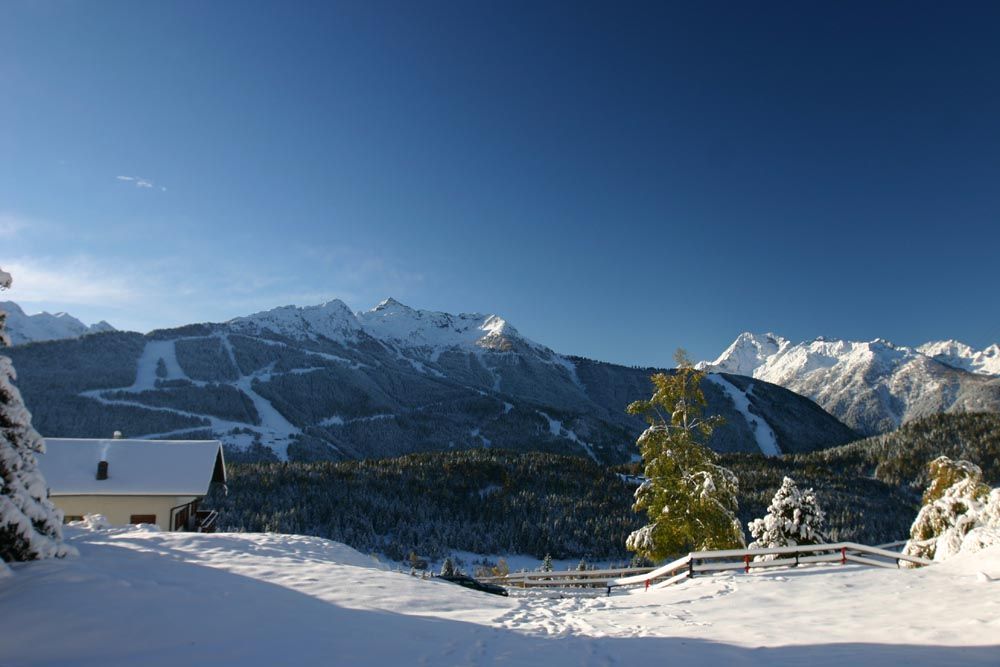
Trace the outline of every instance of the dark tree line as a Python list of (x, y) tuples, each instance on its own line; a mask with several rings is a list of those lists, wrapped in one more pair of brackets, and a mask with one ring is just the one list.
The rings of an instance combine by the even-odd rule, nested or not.
[[(363, 551), (378, 551), (401, 561), (411, 552), (439, 558), (456, 549), (478, 553), (518, 553), (559, 558), (628, 559), (624, 538), (643, 522), (631, 509), (635, 484), (624, 479), (639, 472), (637, 466), (605, 467), (583, 457), (490, 450), (469, 450), (414, 455), (391, 459), (308, 463), (230, 463), (229, 496), (213, 495), (208, 502), (222, 511), (223, 529), (311, 534), (341, 541)], [(829, 538), (875, 544), (904, 539), (918, 509), (928, 463), (940, 454), (969, 460), (983, 467), (987, 482), (996, 485), (1000, 471), (1000, 415), (992, 414), (937, 415), (912, 423), (891, 434), (809, 454), (773, 458), (736, 454), (723, 455), (721, 463), (738, 475), (741, 524), (762, 516), (785, 475), (794, 478), (802, 487), (813, 487), (826, 513)]]
[(524, 553), (542, 557), (628, 558), (624, 548), (625, 537), (637, 526), (637, 517), (628, 509), (632, 488), (620, 476), (586, 458), (539, 453), (518, 453), (494, 450), (469, 450), (444, 453), (420, 454), (391, 459), (340, 462), (290, 463), (234, 463), (229, 466), (228, 496), (214, 495), (207, 501), (222, 512), (223, 529), (311, 534), (340, 541), (364, 551), (377, 551), (399, 560), (413, 551), (423, 556), (438, 557), (456, 549), (482, 553)]

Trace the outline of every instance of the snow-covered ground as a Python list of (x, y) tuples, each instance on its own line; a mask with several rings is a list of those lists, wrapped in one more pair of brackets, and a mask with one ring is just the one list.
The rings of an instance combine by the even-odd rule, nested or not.
[(747, 665), (994, 665), (1000, 662), (1000, 547), (920, 570), (892, 571), (833, 566), (703, 577), (660, 591), (618, 593), (609, 598), (578, 589), (571, 593), (516, 591), (507, 599), (390, 571), (344, 545), (309, 537), (268, 534), (179, 534), (130, 529), (95, 531), (68, 529), (71, 542), (81, 550), (78, 558), (13, 565), (11, 575), (0, 579), (0, 665), (7, 667), (33, 665), (72, 666), (279, 665), (612, 665), (616, 664)]

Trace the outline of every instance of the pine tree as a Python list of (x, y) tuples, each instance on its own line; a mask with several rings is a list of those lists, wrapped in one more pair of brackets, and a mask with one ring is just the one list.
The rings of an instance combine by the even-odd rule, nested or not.
[(655, 561), (689, 551), (743, 547), (745, 543), (741, 527), (736, 518), (738, 481), (732, 472), (717, 464), (718, 455), (706, 446), (714, 426), (722, 420), (718, 417), (701, 417), (705, 400), (700, 388), (704, 373), (695, 369), (682, 349), (674, 355), (679, 367), (671, 374), (659, 373), (650, 377), (655, 390), (650, 399), (637, 401), (628, 406), (628, 413), (644, 416), (650, 425), (637, 441), (644, 463), (645, 480), (635, 492), (634, 511), (646, 511), (649, 523), (631, 534), (625, 542), (629, 550)]
[(550, 554), (546, 554), (542, 563), (541, 571), (545, 572), (549, 572), (553, 571), (552, 558)]
[[(813, 489), (800, 490), (793, 479), (784, 476), (782, 484), (772, 499), (765, 517), (751, 521), (747, 526), (754, 540), (748, 548), (768, 548), (801, 545), (821, 544), (828, 540), (824, 530), (825, 513), (819, 505)], [(763, 560), (774, 559), (773, 554), (758, 557)]]
[[(47, 497), (47, 485), (37, 466), (35, 455), (44, 453), (44, 441), (31, 425), (31, 417), (24, 405), (19, 391), (13, 384), (16, 374), (10, 359), (0, 355), (0, 482), (0, 558), (4, 561), (21, 561), (70, 555), (74, 550), (63, 543), (61, 529), (62, 513), (54, 507)], [(5, 313), (0, 310), (0, 345), (11, 344), (4, 329)], [(0, 290), (9, 288), (11, 281), (10, 275), (0, 269)]]
[(440, 576), (445, 577), (450, 577), (455, 576), (456, 572), (453, 562), (450, 556), (445, 558), (440, 571)]
[(903, 553), (940, 561), (958, 553), (976, 551), (1000, 542), (1000, 488), (992, 489), (982, 482), (982, 470), (975, 464), (962, 460), (952, 460), (945, 456), (940, 456), (929, 464), (930, 483), (923, 497), (923, 505), (911, 527), (911, 534)]

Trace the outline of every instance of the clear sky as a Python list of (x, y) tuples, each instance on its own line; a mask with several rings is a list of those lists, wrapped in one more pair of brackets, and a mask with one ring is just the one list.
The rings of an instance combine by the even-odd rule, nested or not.
[(66, 310), (81, 318), (139, 330), (232, 317), (292, 302), (303, 306), (338, 297), (359, 311), (390, 295), (415, 307), (454, 312), (496, 312), (530, 337), (559, 351), (623, 363), (666, 365), (678, 345), (697, 358), (715, 357), (741, 330), (772, 331), (796, 340), (819, 336), (892, 340), (903, 345), (954, 337), (980, 347), (1000, 340), (1000, 4), (968, 2), (683, 2), (679, 3), (399, 2), (98, 2), (9, 0), (0, 4), (0, 265), (15, 276), (9, 297), (29, 310)]

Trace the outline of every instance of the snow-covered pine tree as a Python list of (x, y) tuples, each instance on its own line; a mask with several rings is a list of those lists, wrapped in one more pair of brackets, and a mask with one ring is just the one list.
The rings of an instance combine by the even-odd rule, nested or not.
[(455, 576), (456, 572), (453, 562), (450, 556), (445, 558), (440, 571), (440, 576), (444, 577), (448, 577)]
[(974, 552), (1000, 542), (1000, 488), (992, 489), (982, 482), (982, 470), (971, 462), (940, 456), (929, 464), (930, 483), (923, 497), (923, 505), (911, 527), (910, 538), (905, 547), (903, 553), (941, 561), (960, 552)]
[[(818, 502), (813, 489), (800, 490), (793, 479), (784, 476), (782, 484), (770, 503), (765, 517), (751, 521), (747, 526), (754, 540), (748, 545), (750, 549), (819, 544), (826, 542), (827, 538), (824, 528), (825, 514)], [(772, 555), (757, 557), (762, 560), (770, 560), (777, 557)]]
[[(37, 466), (35, 455), (44, 452), (44, 441), (31, 425), (31, 416), (24, 406), (20, 393), (13, 383), (16, 374), (10, 359), (0, 355), (0, 483), (0, 558), (4, 561), (21, 561), (70, 555), (74, 550), (63, 543), (61, 530), (62, 514), (47, 498), (47, 485)], [(11, 344), (4, 329), (5, 313), (0, 310), (0, 347)], [(0, 269), (0, 291), (9, 288), (12, 276)]]
[(546, 554), (543, 560), (541, 567), (541, 571), (545, 572), (549, 572), (553, 571), (552, 558), (550, 554)]
[(653, 375), (654, 394), (647, 400), (636, 401), (628, 406), (628, 413), (644, 416), (650, 425), (637, 441), (644, 463), (645, 482), (635, 491), (634, 511), (646, 511), (649, 523), (630, 534), (626, 541), (626, 548), (654, 561), (691, 551), (744, 547), (745, 540), (740, 523), (736, 520), (738, 480), (732, 472), (718, 464), (718, 455), (706, 446), (714, 426), (722, 418), (701, 416), (705, 401), (700, 385), (705, 373), (695, 369), (684, 351), (679, 349), (675, 355), (678, 366), (671, 374), (659, 373)]

